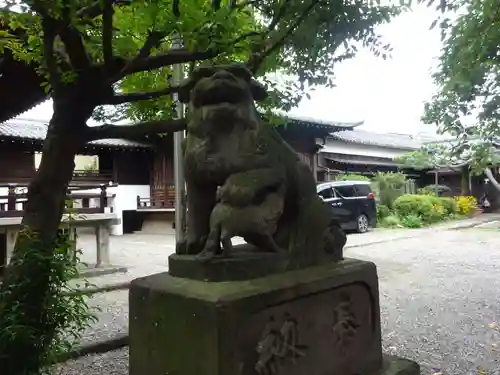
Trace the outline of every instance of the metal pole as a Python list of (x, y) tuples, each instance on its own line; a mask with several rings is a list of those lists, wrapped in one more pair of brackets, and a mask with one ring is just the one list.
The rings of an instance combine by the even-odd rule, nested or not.
[(469, 191), (469, 195), (472, 195), (472, 188), (471, 173), (469, 168), (467, 165), (466, 169), (467, 167), (468, 183)]
[[(175, 193), (175, 228), (176, 242), (179, 243), (183, 242), (185, 237), (185, 216), (186, 211), (185, 198), (185, 182), (182, 145), (185, 136), (184, 131), (179, 131), (174, 133), (174, 137), (173, 141), (174, 145), (174, 171)], [(178, 85), (184, 78), (183, 64), (178, 64), (173, 66), (172, 85)], [(176, 109), (176, 114), (179, 119), (184, 117), (184, 108), (183, 104), (179, 102), (177, 94), (174, 94), (173, 99)], [(182, 44), (179, 37), (174, 36), (172, 48), (182, 48)]]

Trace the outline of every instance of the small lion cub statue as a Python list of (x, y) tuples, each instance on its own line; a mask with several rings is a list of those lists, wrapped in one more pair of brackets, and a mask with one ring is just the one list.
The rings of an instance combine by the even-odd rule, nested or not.
[(202, 253), (205, 257), (218, 255), (224, 257), (230, 257), (233, 250), (231, 238), (238, 236), (243, 237), (245, 241), (263, 252), (280, 252), (284, 251), (274, 242), (273, 236), (276, 231), (278, 221), (282, 215), (284, 206), (284, 188), (282, 184), (262, 192), (255, 203), (243, 206), (234, 204), (231, 198), (231, 188), (227, 187), (228, 181), (217, 190), (217, 203), (213, 209), (210, 218), (210, 230), (206, 244)]

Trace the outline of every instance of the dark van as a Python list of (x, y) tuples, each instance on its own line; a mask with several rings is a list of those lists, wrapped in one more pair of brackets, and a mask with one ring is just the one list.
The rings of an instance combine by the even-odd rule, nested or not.
[(360, 181), (331, 181), (317, 184), (317, 192), (320, 197), (331, 206), (334, 217), (339, 221), (344, 230), (355, 230), (360, 233), (368, 231), (369, 227), (376, 227), (376, 206), (375, 197), (370, 186), (370, 182)]

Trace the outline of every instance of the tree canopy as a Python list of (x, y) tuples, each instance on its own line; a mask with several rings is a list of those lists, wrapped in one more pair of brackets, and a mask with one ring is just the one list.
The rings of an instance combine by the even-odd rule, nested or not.
[(500, 62), (499, 55), (500, 35), (498, 31), (500, 27), (500, 4), (493, 0), (457, 0), (450, 5), (451, 15), (441, 24), (444, 44), (439, 61), (439, 66), (433, 77), (438, 89), (430, 102), (426, 104), (423, 120), (427, 123), (437, 124), (440, 133), (448, 133), (456, 137), (456, 142), (446, 150), (447, 157), (469, 161), (474, 170), (482, 170), (497, 159), (495, 146), (498, 142), (500, 111), (499, 113), (500, 95)]
[(446, 141), (446, 142), (425, 144), (418, 150), (406, 153), (397, 158), (395, 160), (405, 166), (421, 170), (438, 168), (457, 168), (470, 164), (470, 158), (466, 155), (454, 155), (452, 151), (454, 146), (453, 142)]
[[(334, 69), (337, 63), (354, 56), (360, 44), (370, 48), (376, 54), (384, 57), (389, 53), (390, 47), (381, 41), (375, 30), (376, 25), (388, 21), (390, 17), (398, 14), (401, 8), (372, 6), (362, 1), (348, 2), (344, 1), (303, 3), (290, 1), (260, 1), (251, 3), (254, 24), (247, 23), (248, 28), (254, 35), (248, 49), (240, 49), (234, 59), (260, 65), (254, 72), (266, 83), (270, 93), (269, 99), (263, 106), (287, 110), (297, 104), (303, 96), (306, 88), (315, 85), (333, 86)], [(141, 102), (129, 107), (129, 116), (142, 120), (161, 117), (163, 112), (171, 109), (170, 103), (162, 99), (154, 102)], [(146, 72), (141, 76), (131, 77), (123, 82), (122, 88), (126, 91), (135, 90), (148, 86), (163, 85), (164, 77)], [(276, 35), (270, 39), (266, 36), (273, 30)], [(278, 72), (280, 77), (267, 75), (271, 72)], [(256, 49), (264, 49), (263, 53), (255, 54)]]
[[(54, 1), (24, 0), (8, 2), (1, 15), (2, 23), (7, 26), (2, 32), (0, 47), (5, 48), (21, 61), (36, 62), (40, 67), (39, 72), (47, 77), (47, 91), (53, 95), (60, 83), (65, 84), (90, 71), (99, 72), (101, 96), (96, 105), (118, 105), (118, 113), (140, 120), (164, 119), (171, 116), (171, 96), (177, 89), (169, 85), (172, 65), (179, 63), (189, 64), (189, 70), (198, 64), (237, 61), (245, 63), (258, 75), (277, 71), (281, 72), (279, 81), (262, 77), (271, 92), (268, 104), (285, 110), (298, 103), (306, 87), (313, 85), (332, 85), (335, 63), (354, 56), (360, 44), (370, 48), (374, 53), (383, 57), (389, 52), (389, 46), (382, 42), (374, 29), (377, 25), (388, 21), (403, 9), (395, 6), (377, 6), (364, 1), (288, 0), (214, 0), (210, 2), (199, 0), (98, 0)], [(173, 49), (173, 40), (177, 34), (182, 41), (183, 49)], [(94, 115), (104, 119), (111, 111), (100, 108)], [(122, 104), (137, 103), (131, 107)]]
[[(15, 251), (0, 289), (0, 331), (5, 334), (0, 341), (0, 367), (10, 375), (22, 375), (41, 372), (40, 368), (49, 364), (46, 359), (58, 331), (51, 321), (53, 310), (45, 305), (54, 295), (51, 283), (55, 259), (54, 243), (63, 213), (68, 184), (73, 175), (75, 154), (89, 141), (106, 138), (142, 139), (146, 136), (185, 128), (185, 120), (172, 120), (171, 96), (180, 90), (169, 78), (175, 65), (184, 64), (191, 69), (202, 63), (210, 64), (231, 61), (243, 62), (256, 75), (280, 70), (287, 78), (284, 83), (268, 81), (271, 94), (268, 104), (286, 108), (296, 102), (305, 86), (319, 84), (331, 85), (335, 62), (353, 56), (359, 43), (368, 46), (377, 54), (385, 54), (389, 48), (376, 36), (375, 27), (400, 11), (399, 7), (374, 5), (362, 0), (187, 0), (8, 0), (0, 13), (0, 45), (3, 61), (13, 58), (37, 70), (44, 79), (44, 87), (53, 100), (54, 111), (44, 143), (42, 160), (34, 178), (30, 183), (22, 224), (25, 229), (17, 238)], [(86, 123), (93, 114), (107, 113), (109, 106), (121, 106), (123, 115), (143, 121), (131, 126), (106, 125), (90, 127)], [(182, 48), (176, 47), (175, 38), (181, 38)], [(31, 334), (17, 334), (19, 326)], [(136, 103), (135, 107), (127, 107), (127, 103)]]

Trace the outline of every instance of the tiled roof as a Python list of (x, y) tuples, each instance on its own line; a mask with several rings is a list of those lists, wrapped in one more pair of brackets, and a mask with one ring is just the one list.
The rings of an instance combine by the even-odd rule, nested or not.
[(301, 124), (307, 126), (325, 128), (333, 128), (350, 129), (346, 131), (348, 131), (358, 126), (363, 124), (363, 122), (341, 122), (328, 120), (324, 120), (311, 117), (307, 116), (302, 116), (290, 114), (281, 114), (284, 119), (293, 123)]
[(35, 66), (30, 66), (13, 58), (11, 54), (0, 54), (2, 61), (0, 68), (0, 95), (2, 98), (2, 105), (0, 108), (0, 121), (6, 121), (29, 110), (38, 104), (46, 100), (47, 96), (42, 85), (44, 79), (36, 73)]
[(378, 146), (411, 150), (419, 149), (423, 143), (430, 140), (430, 138), (422, 136), (417, 136), (408, 134), (388, 133), (376, 133), (358, 129), (348, 130), (336, 132), (330, 135), (330, 138), (352, 143)]
[[(47, 131), (48, 124), (44, 122), (36, 120), (15, 119), (0, 124), (0, 136), (3, 136), (21, 139), (25, 139), (37, 141), (44, 141)], [(149, 145), (137, 142), (121, 139), (102, 139), (104, 140), (93, 141), (88, 144), (94, 145), (112, 147), (117, 147), (134, 148), (138, 147), (145, 148), (149, 147)]]
[[(415, 150), (421, 147), (424, 142), (429, 142), (432, 138), (402, 134), (390, 133), (382, 134), (370, 132), (363, 130), (354, 129), (352, 130), (343, 130), (336, 132), (330, 134), (331, 138), (353, 143), (411, 150)], [(47, 123), (37, 120), (15, 119), (0, 124), (0, 136), (41, 141), (45, 139), (47, 128)], [(287, 115), (288, 120), (309, 126), (332, 127), (352, 129), (361, 123), (342, 123), (338, 122), (317, 120), (309, 117)], [(130, 148), (139, 147), (148, 148), (147, 144), (121, 139), (105, 139), (96, 141), (90, 142), (90, 144), (111, 147), (126, 147)]]
[[(39, 120), (21, 119), (14, 119), (0, 124), (0, 136), (4, 136), (21, 139), (36, 140), (41, 141), (45, 139), (48, 123)], [(321, 120), (317, 120), (309, 117), (286, 115), (286, 120), (302, 125), (325, 129), (332, 131), (339, 128), (351, 129), (356, 126), (362, 123), (345, 123)], [(104, 139), (88, 143), (95, 145), (113, 147), (142, 147), (146, 148), (151, 146), (146, 144), (122, 139)]]
[(382, 157), (375, 157), (369, 156), (365, 157), (356, 155), (354, 156), (346, 154), (331, 153), (325, 158), (342, 164), (366, 165), (389, 166), (394, 166), (392, 167), (398, 166), (398, 163), (390, 159)]

